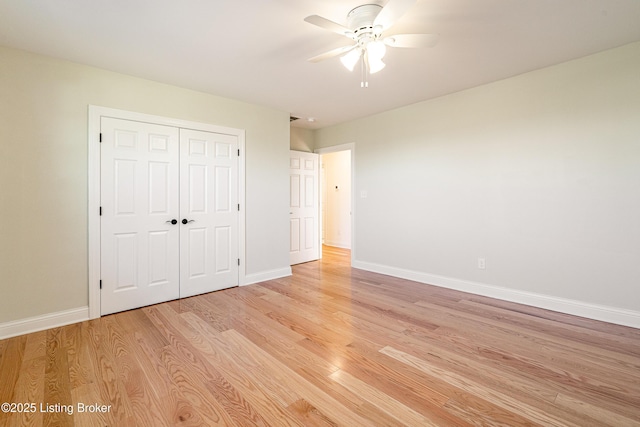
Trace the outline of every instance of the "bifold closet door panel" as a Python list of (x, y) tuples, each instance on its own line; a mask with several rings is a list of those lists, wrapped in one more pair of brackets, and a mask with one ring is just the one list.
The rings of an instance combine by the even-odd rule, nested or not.
[(180, 231), (180, 297), (186, 297), (238, 285), (238, 141), (236, 136), (209, 132), (180, 129)]
[(101, 121), (102, 142), (101, 147), (101, 311), (102, 315), (179, 298), (179, 191), (179, 129), (172, 127), (104, 117)]

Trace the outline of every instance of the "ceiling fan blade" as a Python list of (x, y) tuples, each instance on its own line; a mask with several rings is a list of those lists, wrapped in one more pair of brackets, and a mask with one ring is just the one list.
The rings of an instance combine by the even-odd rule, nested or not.
[(385, 30), (390, 27), (416, 3), (416, 0), (389, 0), (374, 20), (374, 26), (382, 26), (383, 30)]
[(335, 22), (317, 15), (312, 15), (307, 17), (303, 20), (309, 23), (341, 35), (347, 36), (351, 33), (349, 29)]
[(439, 38), (439, 34), (399, 34), (386, 37), (382, 40), (385, 44), (391, 47), (413, 48), (432, 47), (436, 45)]
[(348, 52), (355, 48), (358, 45), (352, 45), (350, 46), (346, 46), (334, 49), (319, 55), (313, 57), (308, 59), (308, 61), (313, 63), (317, 62), (337, 56)]

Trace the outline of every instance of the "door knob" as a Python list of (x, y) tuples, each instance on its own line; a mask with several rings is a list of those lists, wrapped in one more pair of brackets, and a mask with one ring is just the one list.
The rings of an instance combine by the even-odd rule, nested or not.
[(196, 221), (194, 220), (188, 220), (185, 218), (186, 219), (182, 219), (182, 224), (185, 224)]
[(173, 225), (177, 224), (178, 221), (175, 219), (170, 220), (166, 221), (166, 223), (171, 223)]

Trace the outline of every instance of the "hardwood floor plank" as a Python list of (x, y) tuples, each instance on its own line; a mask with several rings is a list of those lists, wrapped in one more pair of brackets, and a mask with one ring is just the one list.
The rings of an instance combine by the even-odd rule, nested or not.
[(453, 373), (448, 372), (429, 364), (423, 360), (411, 355), (397, 350), (391, 347), (384, 347), (380, 352), (394, 358), (423, 371), (435, 377), (440, 378), (458, 388), (468, 393), (476, 395), (486, 400), (493, 402), (506, 410), (521, 414), (527, 418), (532, 422), (544, 425), (571, 425), (577, 427), (579, 425), (563, 423), (560, 419), (553, 418), (543, 413), (539, 410), (513, 398), (496, 391), (488, 389), (482, 385)]
[(92, 359), (92, 363), (95, 370), (99, 396), (98, 403), (111, 405), (109, 416), (115, 423), (124, 424), (129, 424), (132, 415), (125, 389), (119, 379), (119, 374), (115, 359), (116, 355), (113, 352), (112, 340), (108, 338), (108, 330), (105, 324), (107, 317), (88, 322), (88, 331), (91, 345), (90, 352)]
[(204, 366), (199, 363), (195, 366), (204, 367), (204, 379), (209, 382), (214, 381), (219, 376), (206, 373), (207, 369), (215, 368), (245, 399), (250, 405), (256, 409), (269, 424), (279, 422), (283, 425), (301, 425), (285, 412), (285, 408), (280, 401), (271, 394), (269, 390), (264, 389), (247, 371), (248, 366), (256, 366), (254, 362), (243, 354), (233, 353), (229, 345), (220, 334), (207, 323), (194, 317), (188, 317), (187, 321), (198, 334), (189, 338), (193, 340), (193, 347), (203, 355)]
[(600, 355), (606, 357), (611, 357), (612, 361), (622, 365), (624, 370), (632, 367), (640, 370), (640, 359), (630, 351), (622, 353), (610, 350), (606, 344), (593, 345), (568, 338), (563, 338), (515, 325), (505, 321), (489, 319), (471, 313), (437, 305), (421, 300), (415, 304), (430, 310), (429, 312), (442, 323), (451, 326), (456, 325), (461, 330), (474, 330), (480, 333), (487, 330), (495, 331), (497, 335), (504, 336), (505, 341), (510, 345), (521, 342), (524, 346), (531, 345), (533, 340), (538, 340), (534, 347), (541, 344), (548, 343), (567, 348), (574, 352)]
[[(191, 368), (196, 364), (202, 364), (202, 360), (197, 360), (195, 355), (191, 354), (185, 354), (186, 346), (179, 349), (169, 346), (165, 346), (160, 352), (160, 358), (166, 368), (168, 373), (171, 377), (171, 381), (180, 393), (198, 414), (202, 420), (202, 425), (223, 425), (232, 426), (236, 424), (227, 413), (219, 402), (215, 400), (209, 391), (206, 387), (206, 382), (212, 380), (216, 374), (210, 373), (210, 367), (203, 367), (197, 370)], [(203, 379), (200, 375), (206, 375)]]
[(640, 420), (637, 416), (635, 420), (614, 412), (603, 407), (605, 405), (594, 405), (572, 397), (562, 394), (558, 394), (554, 404), (580, 414), (580, 416), (585, 417), (585, 425), (598, 425), (615, 427), (622, 426), (627, 426), (640, 425)]
[(466, 393), (462, 393), (459, 397), (449, 400), (444, 407), (447, 411), (472, 425), (480, 427), (489, 425), (494, 426), (543, 426), (534, 422), (486, 401), (470, 394)]
[(27, 341), (25, 346), (24, 355), (25, 360), (40, 358), (46, 356), (46, 347), (47, 331), (40, 331), (27, 335)]
[(0, 403), (9, 402), (14, 402), (13, 398), (16, 384), (18, 382), (21, 371), (20, 370), (23, 360), (25, 347), (29, 336), (21, 336), (7, 339), (4, 343), (3, 356), (0, 360), (0, 385)]
[(303, 399), (301, 399), (286, 407), (305, 427), (323, 427), (327, 426), (336, 427), (340, 425), (326, 415), (321, 412), (308, 402)]
[(486, 306), (501, 308), (513, 313), (520, 313), (531, 317), (535, 317), (552, 321), (554, 325), (569, 325), (578, 326), (594, 332), (597, 331), (622, 337), (627, 337), (637, 341), (640, 337), (640, 329), (618, 325), (608, 323), (562, 313), (505, 301), (474, 295), (468, 295), (465, 301), (472, 303), (476, 302)]
[(137, 357), (141, 368), (145, 375), (145, 380), (149, 385), (153, 392), (153, 396), (157, 402), (162, 419), (167, 421), (169, 425), (197, 425), (201, 420), (198, 414), (194, 412), (193, 408), (189, 401), (182, 395), (177, 386), (172, 380), (171, 375), (160, 357), (161, 348), (154, 348), (152, 339), (149, 343), (146, 335), (135, 333), (133, 337), (137, 344), (134, 348), (138, 348)]
[(325, 414), (336, 418), (344, 425), (365, 425), (369, 423), (350, 412), (345, 410), (339, 402), (328, 396), (314, 385), (306, 381), (287, 366), (260, 348), (256, 346), (246, 338), (233, 329), (221, 334), (228, 340), (233, 342), (241, 353), (252, 355), (253, 360), (262, 368), (259, 372), (253, 371), (252, 377), (263, 383), (267, 389), (275, 391), (274, 381), (288, 388), (299, 397), (287, 405), (288, 408), (294, 403), (303, 399)]
[(590, 344), (597, 343), (601, 345), (605, 345), (609, 350), (618, 353), (631, 355), (632, 357), (640, 354), (640, 346), (637, 339), (611, 334), (606, 331), (590, 330), (580, 326), (576, 326), (568, 324), (555, 322), (544, 318), (527, 315), (507, 309), (488, 306), (472, 301), (461, 301), (457, 308), (461, 306), (468, 308), (467, 312), (476, 314), (485, 318), (507, 322), (511, 325), (520, 327), (527, 330), (542, 332), (549, 336), (556, 337), (565, 341), (569, 340), (572, 341)]
[[(134, 420), (136, 425), (147, 425), (160, 426), (169, 425), (168, 421), (164, 416), (154, 389), (148, 381), (148, 377), (144, 370), (144, 365), (139, 362), (140, 357), (135, 353), (129, 353), (128, 355), (118, 357), (116, 360), (120, 374), (120, 380), (124, 385), (132, 414), (132, 420)], [(135, 345), (133, 340), (129, 341), (129, 337), (125, 337), (125, 345), (130, 346)]]
[(262, 417), (261, 413), (257, 410), (244, 398), (240, 392), (236, 389), (220, 374), (216, 371), (213, 371), (214, 377), (212, 381), (209, 381), (205, 384), (212, 396), (224, 409), (238, 426), (269, 426), (268, 422)]
[(416, 426), (438, 426), (434, 422), (392, 398), (380, 390), (363, 381), (359, 380), (343, 370), (340, 370), (330, 375), (330, 378), (355, 393), (363, 397), (366, 401), (382, 410), (405, 425)]
[[(350, 268), (349, 250), (325, 247), (322, 260), (293, 266), (291, 276), (128, 311), (85, 322), (0, 341), (0, 403), (24, 401), (73, 406), (74, 414), (50, 411), (25, 414), (0, 412), (0, 426), (195, 426), (218, 425), (241, 426), (543, 426), (640, 426), (640, 330), (609, 324)], [(106, 412), (77, 412), (78, 403), (110, 405)]]
[(42, 379), (45, 375), (46, 357), (43, 355), (35, 358), (24, 358), (20, 370), (21, 374), (17, 383), (16, 383), (12, 402), (30, 403), (34, 403), (38, 402), (36, 410), (32, 412), (15, 413), (10, 415), (6, 425), (11, 426), (35, 426), (43, 424), (43, 414), (39, 409), (39, 402), (44, 402), (44, 389), (42, 386)]
[[(63, 328), (55, 328), (47, 331), (47, 337), (45, 363), (43, 403), (47, 409), (43, 417), (43, 422), (45, 425), (68, 426), (74, 426), (74, 406), (71, 397), (71, 392), (69, 376), (69, 367), (67, 353), (63, 345), (62, 337), (64, 332)], [(49, 407), (53, 404), (53, 408)]]

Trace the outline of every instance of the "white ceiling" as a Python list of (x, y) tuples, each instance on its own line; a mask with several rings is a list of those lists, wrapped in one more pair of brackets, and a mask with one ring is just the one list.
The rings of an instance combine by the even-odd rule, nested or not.
[[(369, 78), (369, 88), (360, 89), (360, 72), (349, 73), (336, 57), (319, 63), (308, 63), (306, 59), (333, 48), (350, 44), (348, 39), (304, 22), (305, 16), (317, 14), (345, 25), (348, 11), (367, 1), (359, 0), (0, 0), (0, 44), (213, 94), (279, 109), (301, 118), (293, 126), (319, 128), (454, 92), (640, 40), (640, 0), (419, 0), (391, 29), (390, 33), (436, 33), (441, 36), (436, 47), (424, 49), (387, 49), (385, 69)], [(374, 0), (368, 2), (384, 5), (388, 0)], [(315, 123), (306, 122), (306, 117), (315, 117)]]

